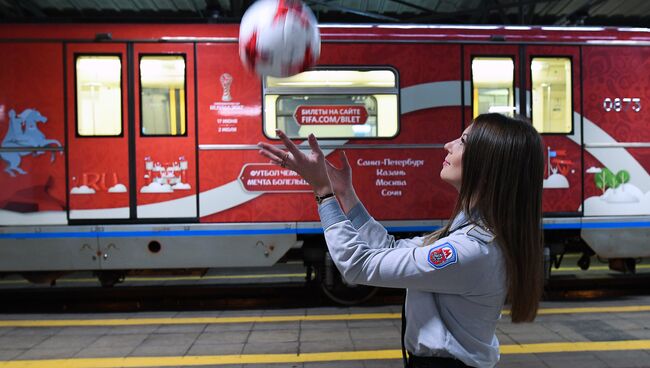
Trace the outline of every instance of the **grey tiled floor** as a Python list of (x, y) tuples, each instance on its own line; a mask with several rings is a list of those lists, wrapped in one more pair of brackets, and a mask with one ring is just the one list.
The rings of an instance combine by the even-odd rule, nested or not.
[[(298, 354), (324, 352), (346, 352), (368, 350), (389, 350), (397, 352), (400, 348), (400, 319), (394, 318), (381, 320), (255, 322), (212, 324), (176, 324), (97, 327), (0, 327), (0, 363), (14, 360), (143, 357), (157, 357), (162, 362), (166, 357), (268, 354)], [(497, 334), (502, 345), (634, 340), (650, 340), (650, 312), (612, 312), (608, 313), (580, 313), (539, 315), (535, 323), (511, 324), (506, 315), (499, 324)], [(612, 351), (556, 352), (533, 354), (503, 354), (498, 368), (527, 367), (561, 368), (602, 367), (620, 368), (627, 367), (650, 367), (650, 350), (631, 350), (627, 351)], [(181, 312), (117, 314), (39, 315), (0, 315), (0, 320), (15, 320), (149, 318), (172, 318), (293, 315), (302, 316), (359, 313), (399, 313), (400, 306), (377, 307), (228, 311)], [(401, 359), (323, 362), (235, 365), (214, 365), (221, 368), (240, 367), (252, 368), (273, 367), (324, 368), (328, 367), (365, 368), (401, 367)], [(598, 307), (631, 305), (650, 306), (650, 296), (637, 296), (604, 301), (543, 303), (541, 308)]]

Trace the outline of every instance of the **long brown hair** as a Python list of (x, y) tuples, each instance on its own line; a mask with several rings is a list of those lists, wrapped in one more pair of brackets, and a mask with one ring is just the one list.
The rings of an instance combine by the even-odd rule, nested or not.
[[(462, 211), (468, 214), (476, 214), (492, 232), (505, 257), (508, 288), (508, 298), (511, 304), (511, 318), (513, 322), (533, 321), (536, 315), (543, 286), (543, 233), (541, 225), (544, 158), (541, 137), (530, 123), (492, 113), (479, 115), (475, 118), (466, 140), (462, 160), (462, 174), (460, 192), (452, 216), (452, 220)], [(451, 220), (444, 228), (430, 235), (425, 244), (448, 232), (451, 225)]]

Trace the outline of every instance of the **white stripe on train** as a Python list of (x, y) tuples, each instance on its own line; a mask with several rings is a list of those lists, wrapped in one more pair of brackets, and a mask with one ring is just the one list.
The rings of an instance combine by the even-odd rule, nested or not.
[[(442, 81), (420, 84), (403, 88), (401, 92), (401, 113), (404, 114), (423, 109), (460, 106), (461, 84), (457, 81)], [(218, 187), (202, 192), (199, 217), (203, 217), (224, 211), (252, 200), (264, 193), (246, 193), (238, 179)], [(639, 189), (645, 192), (650, 191), (650, 175), (625, 148), (587, 148), (587, 151), (607, 167), (616, 171), (627, 170)], [(138, 217), (151, 218), (168, 217), (168, 213), (183, 214), (192, 218), (195, 214), (196, 194), (186, 197), (137, 207)], [(0, 209), (0, 223), (7, 225), (44, 224), (67, 224), (65, 211), (54, 211), (24, 214)], [(589, 143), (616, 143), (616, 140), (587, 118), (583, 118), (584, 142)], [(115, 214), (128, 214), (128, 207), (109, 209), (79, 210), (71, 210), (71, 218), (114, 218)], [(574, 129), (574, 134), (566, 136), (577, 144), (582, 145), (579, 126)], [(469, 106), (471, 102), (470, 82), (465, 80), (465, 106)], [(328, 145), (343, 146), (348, 140), (328, 141)], [(582, 116), (574, 111), (574, 122), (579, 122)], [(326, 155), (330, 154), (334, 149), (325, 150)], [(300, 146), (307, 147), (306, 141)]]

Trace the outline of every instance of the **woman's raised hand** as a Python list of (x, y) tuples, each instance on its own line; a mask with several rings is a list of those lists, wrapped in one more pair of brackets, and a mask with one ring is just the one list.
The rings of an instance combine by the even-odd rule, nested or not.
[(320, 148), (314, 134), (309, 134), (308, 141), (311, 149), (310, 153), (306, 154), (300, 151), (296, 145), (288, 138), (284, 132), (280, 130), (276, 130), (277, 134), (286, 146), (287, 151), (278, 148), (273, 145), (263, 142), (257, 143), (260, 148), (259, 153), (268, 158), (274, 163), (282, 167), (285, 167), (296, 172), (306, 181), (311, 185), (316, 195), (324, 195), (333, 191), (327, 172), (325, 156)]

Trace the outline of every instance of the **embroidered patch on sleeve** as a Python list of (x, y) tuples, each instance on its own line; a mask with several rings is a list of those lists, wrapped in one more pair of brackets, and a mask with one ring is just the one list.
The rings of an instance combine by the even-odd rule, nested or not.
[(449, 243), (444, 243), (430, 249), (427, 260), (431, 266), (432, 266), (436, 269), (441, 269), (447, 266), (452, 264), (457, 263), (458, 258), (456, 249)]

